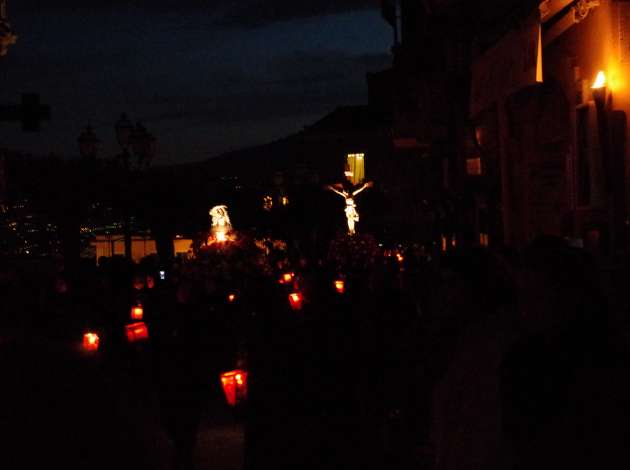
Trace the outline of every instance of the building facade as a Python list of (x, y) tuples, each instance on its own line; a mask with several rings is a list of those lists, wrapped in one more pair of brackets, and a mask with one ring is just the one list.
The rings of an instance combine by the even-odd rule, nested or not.
[[(478, 55), (473, 61), (470, 109), (472, 136), (465, 158), (472, 170), (474, 159), (480, 159), (481, 172), (467, 171), (469, 180), (489, 179), (495, 183), (494, 199), (489, 191), (479, 191), (475, 217), (479, 232), (490, 231), (491, 242), (496, 241), (519, 247), (541, 235), (561, 236), (600, 255), (613, 255), (626, 249), (628, 159), (627, 154), (627, 112), (630, 108), (630, 2), (611, 0), (589, 1), (545, 0), (521, 17), (519, 24), (489, 49)], [(482, 225), (489, 212), (495, 222), (493, 231)]]

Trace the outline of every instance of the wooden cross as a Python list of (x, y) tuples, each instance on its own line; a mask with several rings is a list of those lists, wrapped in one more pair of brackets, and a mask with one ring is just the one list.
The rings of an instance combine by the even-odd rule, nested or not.
[(18, 105), (0, 105), (0, 122), (22, 121), (22, 126), (24, 132), (38, 132), (41, 128), (41, 122), (44, 120), (50, 120), (50, 106), (41, 104), (39, 94), (22, 94), (21, 103)]

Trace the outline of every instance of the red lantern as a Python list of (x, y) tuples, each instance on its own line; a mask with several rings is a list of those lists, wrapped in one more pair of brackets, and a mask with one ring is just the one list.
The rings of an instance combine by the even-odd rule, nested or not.
[(138, 341), (147, 340), (149, 336), (148, 335), (148, 330), (146, 324), (143, 322), (139, 322), (127, 325), (126, 325), (125, 329), (128, 342), (132, 343)]
[(91, 332), (86, 332), (83, 337), (83, 348), (88, 351), (94, 351), (98, 350), (100, 340), (98, 334)]
[(133, 320), (137, 320), (139, 321), (143, 319), (143, 307), (140, 305), (131, 308), (131, 319)]
[(241, 369), (237, 369), (228, 372), (222, 373), (220, 377), (223, 389), (228, 405), (235, 406), (244, 401), (247, 397), (247, 371)]
[(301, 294), (299, 293), (295, 292), (290, 294), (289, 295), (289, 302), (292, 309), (298, 311), (296, 310), (301, 310), (302, 306), (303, 298)]
[(344, 280), (336, 280), (335, 279), (334, 284), (336, 290), (339, 294), (343, 294), (345, 291), (345, 284)]

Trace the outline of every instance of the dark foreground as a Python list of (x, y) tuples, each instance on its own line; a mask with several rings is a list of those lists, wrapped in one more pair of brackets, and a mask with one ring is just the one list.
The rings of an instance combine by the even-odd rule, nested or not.
[[(0, 344), (0, 368), (2, 375), (0, 394), (0, 439), (2, 443), (0, 455), (0, 468), (12, 469), (56, 468), (69, 469), (169, 469), (173, 456), (173, 447), (161, 425), (160, 414), (147, 372), (146, 358), (139, 356), (133, 360), (108, 358), (89, 354), (48, 341), (44, 338), (12, 339), (5, 336)], [(243, 431), (217, 394), (210, 390), (197, 440), (196, 464), (199, 468), (238, 469), (242, 467)]]

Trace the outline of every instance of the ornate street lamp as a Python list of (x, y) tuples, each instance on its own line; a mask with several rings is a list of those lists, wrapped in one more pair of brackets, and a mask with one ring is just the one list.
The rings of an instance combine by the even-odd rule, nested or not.
[[(134, 126), (130, 119), (123, 112), (115, 125), (116, 138), (123, 152), (119, 155), (124, 171), (125, 185), (127, 197), (130, 197), (128, 192), (131, 187), (133, 178), (137, 177), (140, 171), (149, 167), (155, 155), (156, 149), (156, 138), (139, 122)], [(124, 204), (123, 224), (125, 244), (125, 256), (131, 261), (131, 247), (132, 249), (130, 212), (128, 206), (130, 201), (128, 199)]]
[(155, 154), (156, 144), (156, 138), (138, 121), (130, 137), (130, 145), (137, 160), (137, 165), (138, 169), (147, 168), (150, 164)]
[(88, 158), (93, 159), (97, 157), (98, 151), (98, 146), (100, 143), (100, 141), (93, 131), (92, 126), (87, 126), (82, 132), (77, 139), (79, 147), (79, 153), (82, 158)]

